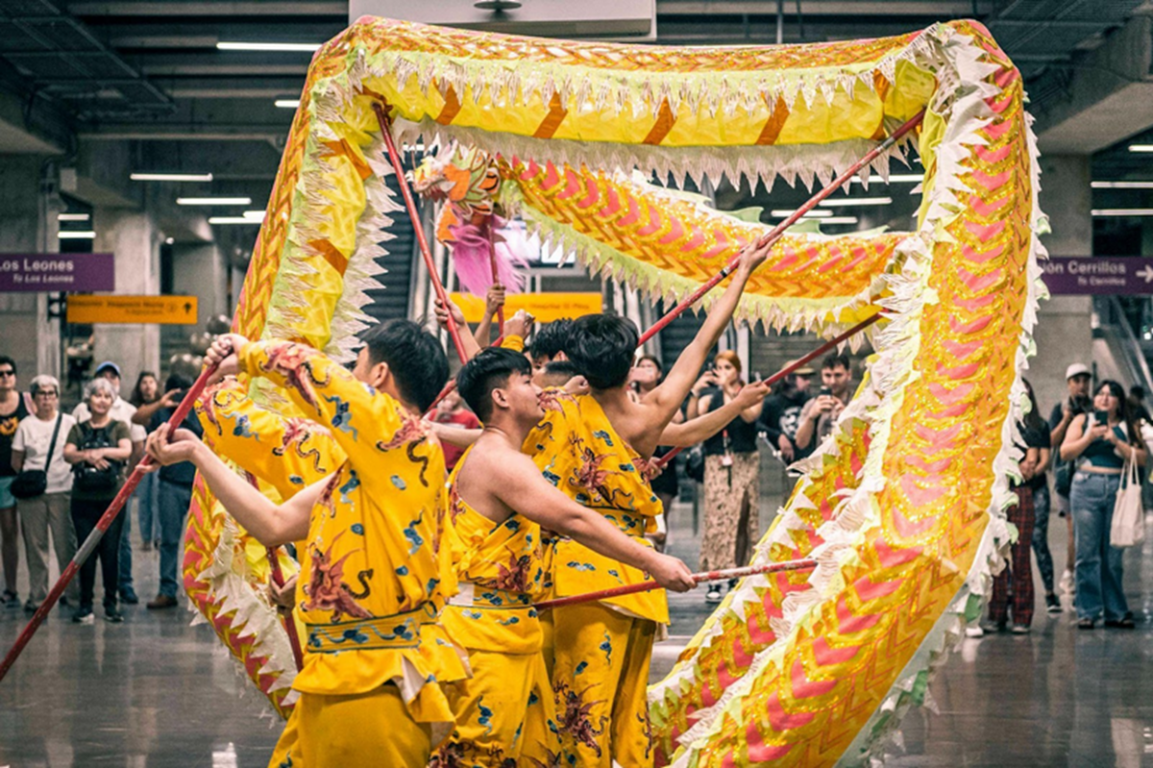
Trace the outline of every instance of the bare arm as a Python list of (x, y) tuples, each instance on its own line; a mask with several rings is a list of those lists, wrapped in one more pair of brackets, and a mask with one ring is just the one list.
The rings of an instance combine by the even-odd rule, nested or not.
[(467, 448), (476, 442), (484, 431), (479, 428), (463, 428), (441, 424), (437, 422), (426, 421), (433, 432), (441, 442), (461, 448)]
[(649, 573), (664, 587), (683, 592), (695, 586), (688, 568), (681, 561), (661, 554), (624, 534), (601, 515), (575, 502), (544, 479), (535, 465), (527, 456), (512, 451), (502, 452), (498, 461), (486, 462), (486, 471), (482, 473), (487, 490), (507, 506), (544, 527), (567, 536), (603, 555)]
[(803, 409), (803, 417), (799, 419), (798, 427), (795, 436), (794, 442), (797, 448), (802, 449), (806, 449), (812, 441), (814, 435), (816, 423), (822, 413), (815, 407)]
[(451, 312), (459, 333), (466, 356), (470, 359), (480, 352), (481, 347), (465, 319), (461, 310), (454, 302), (449, 301), (450, 307), (446, 310), (438, 297), (435, 301), (435, 313), (439, 325), (447, 331), (449, 311)]
[(197, 468), (214, 494), (226, 509), (249, 533), (266, 546), (274, 546), (303, 539), (307, 536), (311, 511), (329, 482), (328, 478), (317, 481), (283, 504), (276, 505), (234, 472), (192, 433), (185, 430), (177, 430), (175, 442), (169, 442), (168, 426), (164, 425), (154, 432), (147, 441), (147, 452), (159, 466), (190, 460)]
[(152, 403), (141, 404), (132, 415), (131, 420), (135, 424), (147, 427), (150, 424), (152, 416), (163, 407), (171, 407), (175, 408), (180, 402), (175, 396), (180, 393), (176, 389), (167, 393), (162, 397)]
[(721, 296), (712, 306), (703, 325), (694, 339), (681, 354), (664, 380), (646, 399), (646, 404), (651, 403), (657, 407), (665, 423), (684, 400), (707, 356), (731, 320), (742, 293), (752, 273), (768, 257), (770, 246), (757, 248), (755, 243), (745, 247), (730, 283)]
[(739, 416), (744, 419), (744, 414), (755, 406), (759, 413), (760, 405), (770, 392), (770, 387), (762, 382), (755, 382), (743, 388), (738, 396), (720, 408), (679, 424), (668, 424), (662, 433), (659, 445), (678, 447), (689, 447), (713, 436)]
[(11, 453), (11, 465), (14, 471), (18, 473), (22, 471), (25, 457), (25, 452), (22, 450), (17, 450), (13, 449)]
[(1074, 418), (1067, 430), (1060, 448), (1060, 456), (1062, 460), (1067, 461), (1073, 460), (1080, 456), (1083, 452), (1095, 439), (1104, 435), (1108, 428), (1096, 426), (1086, 429), (1086, 414), (1080, 414)]

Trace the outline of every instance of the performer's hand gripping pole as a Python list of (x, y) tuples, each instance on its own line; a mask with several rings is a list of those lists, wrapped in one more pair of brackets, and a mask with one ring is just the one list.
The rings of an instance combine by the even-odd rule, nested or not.
[[(723, 581), (757, 574), (807, 570), (815, 568), (817, 564), (815, 560), (804, 559), (757, 566), (751, 566), (697, 573), (692, 576), (695, 583)], [(659, 589), (660, 585), (654, 581), (645, 581), (640, 583), (556, 599), (533, 604), (538, 611), (546, 609), (600, 600)]]
[[(0, 664), (0, 683), (2, 681), (38, 628), (55, 605), (81, 566), (91, 555), (109, 527), (121, 511), (143, 477), (145, 468), (152, 464), (151, 456), (145, 456), (137, 464), (119, 492), (99, 520), (94, 529), (81, 545), (47, 596), (32, 617)], [(183, 421), (216, 369), (214, 364), (204, 370), (177, 407), (168, 424), (170, 430), (175, 430)]]
[[(419, 214), (401, 162), (401, 158), (392, 134), (392, 120), (388, 114), (386, 106), (374, 101), (373, 106), (393, 169), (405, 203), (406, 208), (413, 224), (415, 236), (421, 253), (432, 280), (437, 297), (447, 309), (449, 305), (449, 299), (442, 283), (420, 221)], [(450, 311), (448, 321), (448, 330), (462, 364), (468, 360), (455, 322)]]
[[(891, 149), (904, 136), (921, 124), (926, 113), (922, 110), (896, 129), (891, 135), (861, 158), (830, 183), (821, 189), (804, 204), (783, 221), (758, 240), (757, 246), (762, 247), (773, 244), (792, 226), (822, 201), (851, 180), (860, 170)], [(722, 270), (711, 278), (662, 317), (640, 337), (639, 345), (642, 345), (662, 330), (687, 309), (693, 305), (734, 271), (739, 262), (739, 253), (731, 259)]]

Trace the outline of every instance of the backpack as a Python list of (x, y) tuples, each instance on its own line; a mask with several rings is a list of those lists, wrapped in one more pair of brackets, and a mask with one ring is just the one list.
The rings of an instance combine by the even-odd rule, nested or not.
[[(106, 458), (108, 466), (102, 470), (83, 461), (73, 465), (74, 487), (81, 492), (92, 493), (106, 492), (113, 495), (118, 485), (123, 462)], [(82, 436), (81, 444), (77, 446), (79, 450), (87, 450), (112, 447), (117, 446), (111, 436), (112, 423), (101, 428), (94, 428), (86, 423), (80, 425)]]

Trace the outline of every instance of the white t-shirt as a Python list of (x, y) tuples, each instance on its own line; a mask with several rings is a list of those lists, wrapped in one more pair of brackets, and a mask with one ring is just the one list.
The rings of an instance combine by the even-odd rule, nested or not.
[[(45, 470), (45, 460), (51, 441), (56, 419), (44, 421), (34, 415), (21, 420), (14, 437), (12, 447), (14, 451), (24, 451), (24, 470)], [(62, 414), (61, 421), (52, 460), (47, 471), (47, 493), (69, 492), (72, 488), (73, 476), (71, 466), (64, 460), (64, 449), (70, 431), (76, 420), (68, 414)]]
[[(118, 396), (109, 411), (110, 418), (117, 421), (121, 421), (128, 425), (132, 443), (142, 442), (147, 439), (147, 431), (144, 426), (133, 423), (131, 419), (136, 412), (137, 408)], [(74, 410), (72, 415), (78, 424), (90, 420), (91, 416), (90, 410), (85, 402), (81, 402)]]

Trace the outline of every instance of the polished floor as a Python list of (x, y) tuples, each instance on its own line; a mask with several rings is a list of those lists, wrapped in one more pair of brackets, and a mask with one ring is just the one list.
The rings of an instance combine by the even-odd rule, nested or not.
[[(265, 765), (280, 725), (267, 718), (261, 698), (248, 690), (206, 626), (190, 626), (191, 614), (183, 607), (157, 613), (129, 606), (125, 624), (73, 625), (67, 612), (56, 610), (0, 687), (0, 768), (123, 766), (127, 768), (254, 768)], [(936, 711), (916, 710), (905, 719), (901, 749), (893, 747), (885, 762), (892, 766), (981, 766), (991, 768), (1058, 766), (1135, 768), (1153, 763), (1153, 568), (1147, 564), (1153, 552), (1153, 544), (1126, 555), (1126, 587), (1139, 629), (1078, 631), (1069, 612), (1050, 618), (1039, 601), (1031, 636), (993, 635), (967, 640), (947, 661), (930, 688)], [(700, 592), (672, 596), (672, 637), (656, 649), (653, 676), (660, 677), (708, 612)], [(673, 510), (672, 551), (695, 566), (697, 545), (688, 504)], [(141, 597), (148, 600), (157, 585), (158, 554), (141, 552), (137, 541), (134, 569)], [(0, 648), (8, 649), (27, 617), (21, 610), (0, 609)], [(1064, 564), (1065, 524), (1054, 517), (1050, 535), (1059, 573)], [(775, 509), (776, 499), (769, 498), (765, 512)]]

